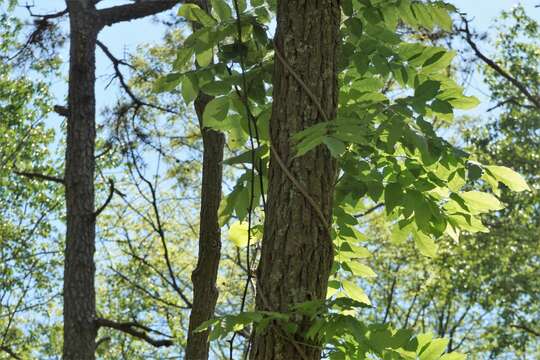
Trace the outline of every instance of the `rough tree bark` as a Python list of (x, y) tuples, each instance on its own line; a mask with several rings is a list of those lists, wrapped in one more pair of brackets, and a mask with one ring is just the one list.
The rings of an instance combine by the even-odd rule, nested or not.
[(179, 0), (139, 1), (134, 3), (96, 10), (94, 0), (65, 0), (70, 19), (70, 44), (67, 134), (65, 172), (65, 191), (67, 216), (63, 295), (64, 299), (64, 333), (63, 360), (94, 360), (95, 340), (97, 332), (94, 277), (95, 273), (94, 253), (95, 247), (94, 173), (95, 167), (94, 151), (95, 147), (95, 54), (97, 35), (102, 28), (122, 21), (127, 21), (155, 14), (169, 9), (180, 2)]
[[(199, 237), (198, 260), (196, 268), (192, 274), (193, 290), (193, 299), (190, 317), (185, 360), (203, 360), (208, 359), (209, 351), (208, 332), (194, 332), (204, 321), (211, 319), (214, 313), (218, 297), (218, 290), (216, 284), (221, 252), (221, 232), (219, 222), (219, 209), (222, 192), (222, 181), (224, 146), (225, 139), (223, 134), (203, 126), (203, 114), (207, 104), (213, 98), (201, 92), (195, 101), (195, 107), (201, 130), (203, 141), (203, 159)], [(203, 9), (210, 13), (211, 8), (208, 0), (199, 0), (195, 2)]]
[(68, 102), (67, 140), (65, 170), (65, 191), (67, 215), (67, 227), (64, 272), (64, 339), (63, 358), (67, 360), (94, 360), (95, 342), (97, 327), (94, 321), (96, 308), (94, 280), (95, 268), (94, 260), (95, 244), (94, 191), (94, 175), (95, 163), (94, 159), (95, 137), (95, 49), (98, 31), (97, 20), (90, 1), (68, 1), (68, 8), (70, 15), (70, 60)]
[[(208, 359), (209, 346), (208, 339), (208, 332), (195, 333), (194, 330), (204, 322), (213, 316), (218, 296), (218, 292), (216, 284), (220, 259), (221, 243), (221, 233), (219, 223), (218, 214), (221, 197), (223, 150), (224, 152), (224, 134), (207, 128), (202, 128), (202, 134), (204, 150), (203, 155), (203, 162), (199, 240), (198, 260), (196, 268), (192, 274), (193, 290), (193, 299), (190, 317), (188, 338), (186, 352), (186, 360), (199, 360)], [(201, 94), (196, 101), (197, 114), (202, 120), (202, 113), (209, 100), (207, 96)]]
[[(279, 163), (277, 155), (289, 166), (290, 172), (319, 207), (327, 222), (331, 220), (332, 200), (336, 175), (336, 165), (327, 149), (321, 146), (300, 158), (292, 160), (294, 151), (291, 135), (315, 124), (335, 117), (338, 103), (337, 58), (339, 43), (340, 9), (339, 0), (280, 0), (277, 11), (276, 48), (290, 66), (290, 70), (276, 55), (274, 73), (274, 99), (270, 131), (273, 148), (269, 173), (268, 207), (266, 214), (261, 256), (257, 276), (256, 309), (284, 312), (290, 310), (290, 305), (312, 300), (325, 298), (328, 280), (333, 258), (333, 247), (329, 232), (315, 208), (291, 181)], [(316, 347), (305, 345), (282, 333), (275, 327), (270, 327), (266, 331), (255, 334), (251, 359), (260, 360), (319, 359), (322, 353)], [(318, 101), (313, 100), (292, 73), (291, 69), (299, 76)], [(299, 332), (305, 331), (310, 324), (307, 319), (299, 319)], [(318, 109), (317, 101), (321, 106), (325, 116)]]

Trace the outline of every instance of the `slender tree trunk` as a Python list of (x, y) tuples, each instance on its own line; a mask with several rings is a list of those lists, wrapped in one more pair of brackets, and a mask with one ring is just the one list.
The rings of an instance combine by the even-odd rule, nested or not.
[(119, 22), (137, 19), (156, 14), (169, 9), (178, 4), (181, 0), (138, 1), (134, 3), (96, 10), (94, 0), (66, 0), (70, 21), (70, 44), (67, 137), (65, 171), (65, 188), (67, 220), (63, 294), (64, 298), (64, 333), (63, 360), (95, 360), (95, 341), (98, 329), (96, 320), (95, 277), (94, 255), (95, 251), (95, 236), (94, 183), (95, 161), (94, 155), (96, 134), (95, 125), (95, 53), (98, 32), (105, 26), (109, 26)]
[[(224, 134), (204, 127), (202, 121), (204, 111), (208, 103), (212, 98), (201, 92), (195, 102), (195, 108), (201, 129), (203, 141), (203, 160), (201, 201), (198, 260), (197, 265), (192, 275), (193, 289), (193, 304), (190, 317), (185, 360), (203, 360), (208, 359), (209, 351), (208, 332), (202, 332), (196, 333), (195, 330), (205, 321), (213, 317), (218, 297), (218, 292), (216, 284), (221, 252), (221, 234), (219, 222), (219, 209), (222, 193), (222, 179), (224, 148)], [(210, 5), (208, 0), (199, 0), (198, 5), (210, 13)]]
[[(224, 146), (224, 134), (204, 127), (202, 133), (204, 147), (201, 198), (200, 225), (198, 259), (197, 265), (192, 275), (193, 287), (193, 304), (190, 316), (189, 331), (186, 352), (186, 360), (200, 360), (207, 359), (209, 350), (208, 332), (195, 333), (194, 330), (205, 321), (213, 317), (218, 295), (216, 283), (220, 259), (221, 241), (221, 233), (218, 218), (218, 214), (222, 191), (222, 166)], [(200, 95), (195, 104), (198, 116), (202, 119), (202, 113), (209, 99), (206, 95)]]
[[(268, 205), (258, 274), (257, 309), (283, 312), (290, 311), (290, 305), (325, 298), (328, 280), (333, 258), (333, 247), (329, 232), (314, 207), (290, 180), (275, 157), (280, 156), (284, 164), (290, 164), (289, 170), (315, 202), (326, 219), (330, 223), (336, 170), (336, 165), (327, 149), (321, 146), (302, 157), (291, 161), (294, 155), (294, 147), (290, 135), (325, 120), (317, 106), (300, 83), (276, 56), (274, 75), (274, 101), (270, 129), (273, 148), (269, 173)], [(339, 44), (340, 8), (338, 0), (279, 0), (277, 14), (276, 47), (291, 67), (315, 96), (327, 116), (332, 120), (335, 116), (338, 102), (337, 55)], [(322, 353), (319, 349), (296, 342), (293, 337), (284, 335), (278, 328), (272, 326), (263, 332), (255, 334), (251, 360), (319, 359)], [(310, 326), (309, 319), (298, 319), (300, 334)]]
[(67, 226), (64, 275), (64, 333), (63, 360), (94, 360), (95, 342), (97, 331), (95, 320), (95, 291), (94, 282), (95, 266), (93, 257), (95, 250), (94, 180), (95, 163), (94, 154), (96, 132), (95, 127), (95, 51), (98, 29), (92, 1), (68, 1), (70, 16), (70, 60), (68, 102), (67, 141), (65, 169), (65, 190), (67, 213)]

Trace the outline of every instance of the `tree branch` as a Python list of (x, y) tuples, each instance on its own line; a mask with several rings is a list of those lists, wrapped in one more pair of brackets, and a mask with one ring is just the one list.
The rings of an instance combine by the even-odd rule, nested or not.
[(523, 83), (518, 80), (506, 71), (494, 61), (481, 52), (477, 45), (472, 38), (472, 34), (469, 27), (469, 22), (464, 15), (460, 15), (464, 24), (464, 28), (458, 30), (466, 35), (464, 38), (471, 48), (477, 57), (480, 59), (497, 73), (511, 83), (536, 107), (540, 109), (540, 99), (532, 94)]
[(0, 346), (0, 350), (8, 354), (10, 357), (11, 358), (18, 360), (22, 360), (22, 358), (20, 357), (14, 352), (9, 348), (6, 346)]
[(111, 202), (116, 189), (115, 190), (115, 185), (113, 180), (111, 179), (109, 179), (109, 194), (106, 200), (102, 206), (101, 206), (95, 211), (94, 216), (96, 219), (110, 203)]
[(15, 170), (14, 173), (20, 176), (23, 176), (31, 179), (35, 179), (49, 181), (61, 184), (63, 185), (64, 183), (64, 179), (44, 174), (32, 172), (22, 171)]
[(157, 110), (174, 114), (178, 114), (178, 112), (176, 111), (143, 101), (135, 95), (131, 88), (126, 81), (124, 76), (120, 68), (120, 64), (134, 69), (133, 65), (130, 64), (125, 61), (121, 60), (114, 56), (107, 46), (98, 40), (96, 44), (99, 45), (98, 46), (109, 59), (112, 62), (115, 73), (114, 77), (118, 78), (121, 86), (127, 94), (132, 101), (136, 108), (143, 106), (153, 108)]
[(155, 339), (149, 336), (147, 332), (157, 332), (136, 322), (129, 322), (121, 323), (101, 318), (96, 319), (97, 327), (105, 327), (114, 329), (123, 332), (146, 342), (155, 347), (168, 347), (174, 345), (173, 341), (168, 339)]
[(135, 3), (123, 5), (102, 9), (97, 11), (98, 17), (100, 19), (102, 26), (110, 26), (116, 23), (126, 21), (130, 21), (159, 13), (170, 9), (176, 5), (182, 2), (182, 0), (140, 0)]
[(533, 329), (528, 326), (521, 324), (511, 324), (510, 327), (522, 330), (537, 337), (540, 337), (540, 331)]
[(59, 105), (55, 105), (53, 108), (54, 112), (61, 116), (66, 117), (66, 119), (69, 115), (69, 109), (65, 106)]
[(368, 209), (364, 212), (359, 214), (354, 215), (355, 218), (360, 218), (364, 217), (381, 208), (384, 207), (385, 204), (383, 203), (379, 203), (374, 206)]

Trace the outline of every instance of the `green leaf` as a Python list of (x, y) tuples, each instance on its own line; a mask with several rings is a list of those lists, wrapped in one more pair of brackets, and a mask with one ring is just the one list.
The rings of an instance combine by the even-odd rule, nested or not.
[[(242, 248), (248, 245), (248, 222), (241, 222), (237, 221), (231, 225), (228, 232), (229, 240), (236, 246)], [(250, 246), (260, 241), (262, 236), (260, 230), (255, 227), (251, 230)]]
[(248, 224), (245, 222), (234, 222), (231, 226), (228, 232), (229, 240), (238, 247), (243, 247), (247, 246), (248, 238), (247, 234), (248, 230)]
[(182, 74), (178, 73), (172, 73), (158, 79), (155, 83), (153, 89), (154, 92), (158, 93), (170, 91), (174, 90), (177, 86), (182, 77)]
[(227, 4), (225, 0), (212, 0), (212, 7), (215, 11), (218, 16), (222, 21), (227, 20), (232, 18), (232, 11), (228, 4)]
[(178, 11), (178, 15), (190, 21), (199, 23), (204, 26), (211, 26), (215, 24), (216, 20), (214, 19), (197, 5), (195, 4), (183, 4)]
[(501, 166), (486, 166), (486, 169), (492, 174), (494, 178), (503, 183), (509, 188), (513, 191), (520, 192), (530, 190), (530, 188), (525, 179), (518, 173), (511, 169), (507, 167)]
[(472, 208), (479, 213), (483, 213), (491, 211), (500, 210), (504, 208), (502, 204), (496, 197), (491, 194), (483, 192), (477, 191), (470, 191), (466, 192), (463, 192), (459, 194), (465, 201), (468, 207)]
[(202, 67), (206, 67), (212, 63), (214, 52), (213, 54), (213, 49), (211, 46), (210, 48), (204, 49), (196, 52), (196, 58), (198, 65)]
[(357, 37), (360, 38), (362, 37), (363, 29), (363, 25), (360, 19), (359, 19), (355, 17), (350, 17), (352, 18), (347, 19), (345, 23), (350, 32)]
[(346, 147), (344, 143), (342, 141), (330, 136), (325, 136), (322, 141), (327, 146), (331, 153), (333, 157), (339, 158), (346, 151)]
[(440, 356), (444, 353), (449, 341), (448, 339), (435, 339), (429, 344), (425, 350), (421, 352), (419, 356), (419, 360), (439, 360)]
[(202, 91), (207, 94), (213, 96), (218, 96), (225, 95), (229, 93), (231, 89), (231, 84), (227, 81), (213, 81), (211, 82), (206, 84), (201, 87), (201, 91)]
[(193, 56), (194, 52), (192, 47), (187, 46), (183, 46), (178, 50), (175, 61), (174, 60), (173, 68), (176, 70), (184, 69), (188, 69), (191, 64), (191, 57)]
[(476, 97), (472, 96), (462, 96), (453, 99), (449, 99), (448, 101), (454, 108), (463, 110), (467, 110), (472, 109), (476, 107), (480, 104), (480, 102)]
[(196, 77), (188, 75), (189, 76), (185, 76), (182, 82), (182, 95), (186, 104), (188, 104), (195, 100), (198, 95), (199, 90)]
[(337, 293), (338, 293), (341, 287), (341, 283), (339, 281), (335, 280), (331, 280), (328, 282), (327, 295), (327, 299), (332, 297), (333, 296)]
[(358, 276), (364, 278), (373, 278), (377, 277), (377, 274), (369, 267), (365, 265), (358, 262), (352, 261), (347, 261), (345, 262), (344, 262), (350, 270), (353, 275)]
[(444, 51), (437, 53), (427, 60), (424, 64), (422, 68), (422, 73), (427, 74), (432, 74), (444, 69), (449, 66), (456, 55), (456, 51)]
[(227, 116), (230, 106), (230, 102), (228, 97), (219, 97), (210, 101), (207, 105), (204, 111), (203, 116), (203, 123), (205, 127), (212, 127), (212, 124), (222, 122)]
[(347, 295), (354, 300), (364, 304), (371, 305), (371, 303), (369, 299), (363, 290), (354, 283), (350, 281), (346, 280), (343, 280), (342, 283), (344, 289)]
[(412, 9), (415, 15), (418, 25), (422, 26), (430, 30), (433, 28), (434, 22), (431, 13), (431, 7), (427, 5), (420, 3), (413, 3), (412, 5)]
[(344, 14), (347, 16), (352, 16), (353, 14), (353, 7), (352, 0), (343, 0), (341, 3), (343, 10)]
[(451, 31), (452, 29), (452, 19), (450, 15), (448, 10), (445, 7), (438, 4), (434, 4), (432, 7), (431, 12), (433, 19), (438, 26), (442, 29), (446, 31)]
[(391, 235), (391, 239), (393, 243), (397, 244), (401, 244), (405, 242), (408, 238), (411, 233), (411, 231), (410, 227), (404, 226), (406, 227), (401, 228), (397, 223), (393, 228)]
[(417, 87), (415, 89), (414, 97), (419, 100), (423, 101), (427, 101), (433, 98), (438, 94), (441, 85), (440, 81), (428, 80), (421, 84)]
[(399, 183), (389, 183), (386, 187), (384, 192), (385, 206), (388, 215), (390, 214), (394, 208), (402, 203), (403, 199), (403, 189)]
[(425, 234), (420, 231), (415, 231), (413, 235), (414, 235), (415, 242), (421, 254), (434, 259), (437, 255), (438, 246), (430, 236)]

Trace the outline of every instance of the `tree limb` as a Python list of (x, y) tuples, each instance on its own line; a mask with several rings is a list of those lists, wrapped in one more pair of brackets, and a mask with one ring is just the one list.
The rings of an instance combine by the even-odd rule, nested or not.
[(109, 194), (106, 200), (103, 205), (102, 205), (95, 211), (94, 216), (96, 219), (110, 203), (111, 202), (116, 189), (115, 190), (115, 185), (113, 180), (111, 179), (109, 179)]
[(11, 358), (18, 360), (22, 360), (22, 358), (20, 357), (8, 347), (6, 346), (0, 346), (0, 350), (8, 354), (10, 357)]
[(147, 327), (142, 325), (135, 322), (127, 322), (121, 323), (102, 318), (95, 319), (97, 327), (105, 327), (114, 329), (123, 332), (146, 342), (155, 347), (168, 347), (174, 345), (173, 341), (169, 339), (155, 339), (149, 336), (147, 332), (156, 332)]
[(66, 117), (66, 119), (69, 115), (69, 109), (65, 106), (59, 105), (55, 105), (53, 108), (54, 112), (61, 116)]
[(14, 173), (20, 176), (23, 176), (31, 179), (35, 179), (49, 181), (61, 184), (63, 185), (65, 183), (63, 178), (59, 178), (57, 177), (39, 173), (33, 172), (21, 171), (15, 170)]
[(465, 36), (464, 39), (470, 46), (476, 56), (480, 59), (497, 73), (511, 83), (536, 107), (540, 109), (540, 99), (532, 94), (523, 83), (518, 80), (506, 71), (499, 65), (494, 61), (481, 52), (477, 45), (472, 38), (472, 34), (469, 27), (469, 22), (464, 15), (461, 15), (464, 24), (464, 28), (458, 30), (466, 35)]
[(511, 324), (510, 327), (522, 330), (537, 337), (540, 337), (540, 331), (533, 329), (530, 327), (526, 325), (520, 324)]
[(182, 0), (141, 0), (136, 3), (116, 6), (99, 10), (97, 11), (98, 17), (103, 27), (104, 26), (110, 26), (116, 23), (126, 21), (130, 21), (159, 13), (170, 9), (176, 5), (182, 2)]

